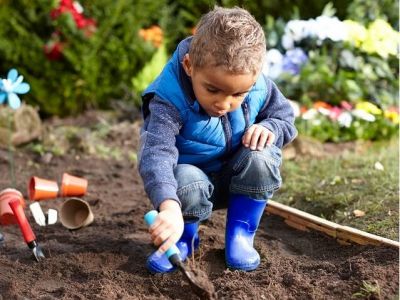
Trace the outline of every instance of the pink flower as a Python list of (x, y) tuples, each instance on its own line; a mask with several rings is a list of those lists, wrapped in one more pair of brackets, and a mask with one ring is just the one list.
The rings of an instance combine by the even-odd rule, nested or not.
[(340, 108), (336, 106), (335, 106), (331, 108), (329, 116), (332, 120), (337, 120), (340, 115), (341, 114), (343, 110)]
[(353, 106), (348, 102), (343, 100), (342, 102), (341, 100), (341, 104), (340, 102), (342, 108), (346, 110), (352, 110), (353, 108)]

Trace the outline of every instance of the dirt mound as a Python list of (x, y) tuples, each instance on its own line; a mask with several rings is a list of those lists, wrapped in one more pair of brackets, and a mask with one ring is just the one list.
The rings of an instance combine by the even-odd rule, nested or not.
[[(6, 239), (0, 249), (0, 299), (197, 299), (180, 273), (150, 275), (145, 267), (146, 256), (153, 250), (143, 216), (151, 207), (142, 188), (142, 184), (133, 164), (126, 161), (102, 160), (87, 156), (66, 155), (62, 157), (55, 157), (44, 165), (39, 158), (26, 151), (18, 151), (15, 155), (17, 188), (26, 195), (26, 185), (31, 175), (52, 179), (59, 179), (63, 171), (89, 179), (89, 193), (83, 198), (89, 202), (96, 220), (88, 227), (75, 231), (66, 230), (60, 224), (44, 227), (37, 226), (27, 209), (26, 213), (47, 258), (41, 263), (35, 262), (17, 226), (0, 227)], [(199, 251), (186, 262), (190, 267), (199, 269), (206, 273), (214, 285), (218, 299), (349, 299), (355, 294), (363, 298), (392, 299), (398, 294), (399, 279), (398, 266), (399, 250), (380, 247), (352, 246), (341, 246), (331, 239), (316, 233), (305, 233), (290, 228), (278, 217), (264, 215), (254, 244), (261, 255), (261, 265), (256, 271), (247, 273), (226, 269), (224, 261), (224, 245), (225, 209), (216, 212), (211, 219), (200, 226), (201, 245)], [(8, 165), (6, 159), (0, 159), (0, 189), (9, 187)], [(59, 209), (62, 199), (40, 202), (45, 211), (49, 208)], [(7, 158), (7, 153), (0, 149), (0, 157)]]

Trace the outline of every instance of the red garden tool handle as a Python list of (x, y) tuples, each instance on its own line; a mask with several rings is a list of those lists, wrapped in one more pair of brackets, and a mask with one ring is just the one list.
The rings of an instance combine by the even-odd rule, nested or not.
[(28, 221), (26, 217), (20, 202), (19, 200), (13, 200), (9, 202), (9, 204), (16, 218), (19, 225), (25, 241), (28, 244), (35, 240), (36, 238)]

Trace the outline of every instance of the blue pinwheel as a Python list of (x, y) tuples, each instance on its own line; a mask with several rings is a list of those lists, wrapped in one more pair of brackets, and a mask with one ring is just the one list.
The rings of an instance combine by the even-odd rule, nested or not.
[(13, 109), (17, 109), (21, 106), (21, 101), (17, 94), (23, 94), (27, 93), (30, 89), (30, 87), (28, 83), (23, 82), (23, 75), (18, 76), (18, 73), (16, 69), (12, 69), (8, 72), (7, 79), (0, 79), (0, 104), (4, 103), (7, 100), (9, 106)]

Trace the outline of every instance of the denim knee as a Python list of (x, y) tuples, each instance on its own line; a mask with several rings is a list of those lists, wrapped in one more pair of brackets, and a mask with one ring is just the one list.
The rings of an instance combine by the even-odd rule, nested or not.
[(255, 199), (268, 199), (272, 197), (274, 191), (280, 188), (282, 181), (280, 173), (280, 168), (282, 161), (282, 153), (280, 149), (274, 145), (270, 146), (261, 151), (253, 150), (243, 147), (239, 156), (233, 167), (234, 174), (231, 179), (230, 192), (233, 193), (243, 194)]
[(182, 205), (182, 212), (184, 217), (196, 217), (200, 219), (200, 221), (204, 220), (210, 217), (213, 207), (213, 203), (209, 200), (213, 192), (214, 187), (205, 173), (195, 166), (187, 164), (178, 164), (174, 171), (174, 174), (178, 185), (177, 194)]

